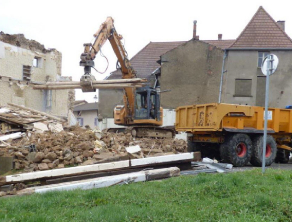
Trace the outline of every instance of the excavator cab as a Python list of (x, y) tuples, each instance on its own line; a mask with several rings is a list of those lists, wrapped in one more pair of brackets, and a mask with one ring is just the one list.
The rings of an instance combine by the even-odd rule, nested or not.
[(137, 89), (135, 95), (135, 110), (134, 119), (155, 119), (160, 122), (160, 114), (161, 116), (160, 109), (160, 96), (155, 89), (154, 89), (150, 87), (143, 87)]

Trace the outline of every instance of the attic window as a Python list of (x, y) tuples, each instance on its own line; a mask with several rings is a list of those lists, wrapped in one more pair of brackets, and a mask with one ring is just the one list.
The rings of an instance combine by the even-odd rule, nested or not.
[(23, 69), (23, 80), (26, 81), (31, 81), (31, 66), (25, 66), (24, 64)]
[(40, 68), (42, 67), (42, 59), (39, 57), (34, 57), (33, 63), (33, 67)]
[(266, 56), (270, 54), (270, 52), (258, 52), (258, 66), (256, 67), (261, 68), (262, 64), (262, 63), (264, 60)]

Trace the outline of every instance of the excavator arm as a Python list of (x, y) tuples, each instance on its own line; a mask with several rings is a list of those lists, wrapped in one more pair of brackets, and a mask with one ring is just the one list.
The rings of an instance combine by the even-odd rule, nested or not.
[(127, 79), (136, 77), (136, 74), (130, 63), (125, 49), (121, 41), (122, 36), (117, 33), (114, 25), (114, 21), (112, 17), (108, 17), (104, 23), (103, 22), (98, 30), (94, 35), (95, 40), (93, 44), (89, 43), (84, 44), (84, 51), (81, 56), (80, 66), (84, 66), (84, 75), (89, 76), (91, 75), (91, 68), (94, 67), (94, 60), (97, 54), (101, 49), (101, 48), (108, 39), (118, 59), (119, 63), (121, 67), (122, 74), (122, 78)]
[[(81, 56), (80, 66), (84, 66), (84, 75), (81, 77), (80, 82), (83, 92), (93, 92), (96, 90), (91, 87), (92, 81), (96, 81), (94, 77), (91, 73), (91, 68), (94, 67), (94, 60), (97, 54), (108, 39), (110, 43), (121, 67), (122, 77), (123, 79), (127, 79), (136, 78), (136, 73), (134, 69), (133, 69), (127, 56), (127, 53), (121, 41), (123, 37), (117, 33), (114, 25), (114, 21), (112, 17), (108, 17), (105, 22), (101, 24), (100, 28), (98, 30), (94, 35), (95, 39), (94, 43), (84, 44), (84, 51)], [(125, 120), (128, 124), (128, 122), (132, 121), (133, 117), (134, 103), (134, 99), (135, 89), (131, 88), (124, 88), (124, 101), (126, 112)]]

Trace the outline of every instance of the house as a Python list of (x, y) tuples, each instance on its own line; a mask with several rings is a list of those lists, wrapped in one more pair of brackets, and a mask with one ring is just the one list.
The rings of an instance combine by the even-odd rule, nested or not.
[[(284, 28), (285, 24), (283, 21), (275, 22), (271, 16), (265, 11), (263, 7), (259, 8), (253, 17), (236, 40), (223, 40), (220, 34), (218, 40), (214, 41), (199, 40), (195, 38), (162, 55), (161, 58), (161, 90), (172, 89), (169, 93), (162, 94), (161, 103), (164, 108), (176, 108), (177, 106), (203, 103), (218, 102), (220, 97), (220, 102), (236, 104), (245, 104), (259, 106), (264, 106), (265, 98), (265, 77), (261, 72), (261, 65), (263, 60), (267, 54), (272, 53), (278, 56), (280, 62), (276, 73), (271, 76), (270, 81), (270, 93), (269, 106), (283, 108), (288, 105), (292, 104), (291, 92), (292, 78), (291, 74), (292, 66), (292, 42), (289, 36), (285, 32)], [(218, 53), (211, 53), (212, 49)]]
[(62, 54), (55, 49), (47, 49), (35, 40), (29, 40), (25, 38), (23, 34), (19, 34), (11, 35), (0, 32), (0, 106), (5, 106), (9, 103), (13, 103), (60, 116), (67, 116), (68, 110), (72, 109), (75, 95), (74, 90), (34, 90), (33, 85), (46, 83), (48, 81), (52, 82), (67, 81), (71, 81), (71, 77), (67, 77), (61, 76)]
[(80, 126), (83, 127), (88, 126), (93, 129), (98, 127), (99, 120), (98, 113), (98, 103), (87, 103), (86, 101), (86, 103), (79, 105), (75, 106), (73, 110), (73, 112)]

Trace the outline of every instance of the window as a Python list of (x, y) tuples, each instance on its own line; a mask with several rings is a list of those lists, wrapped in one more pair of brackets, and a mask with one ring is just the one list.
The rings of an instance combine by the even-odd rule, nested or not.
[(79, 126), (81, 126), (82, 128), (83, 124), (83, 118), (78, 117), (77, 120), (79, 124)]
[(52, 90), (46, 90), (46, 108), (51, 108), (52, 104)]
[(39, 57), (35, 57), (33, 61), (33, 67), (40, 68), (41, 68), (42, 64), (42, 59)]
[(263, 61), (265, 57), (269, 54), (271, 53), (269, 52), (258, 52), (258, 67), (261, 68), (262, 64)]
[(250, 79), (235, 79), (235, 92), (234, 97), (251, 97), (252, 95), (251, 96), (252, 80)]
[(27, 66), (23, 65), (23, 78), (21, 78), (25, 81), (30, 81), (31, 79), (31, 66)]

